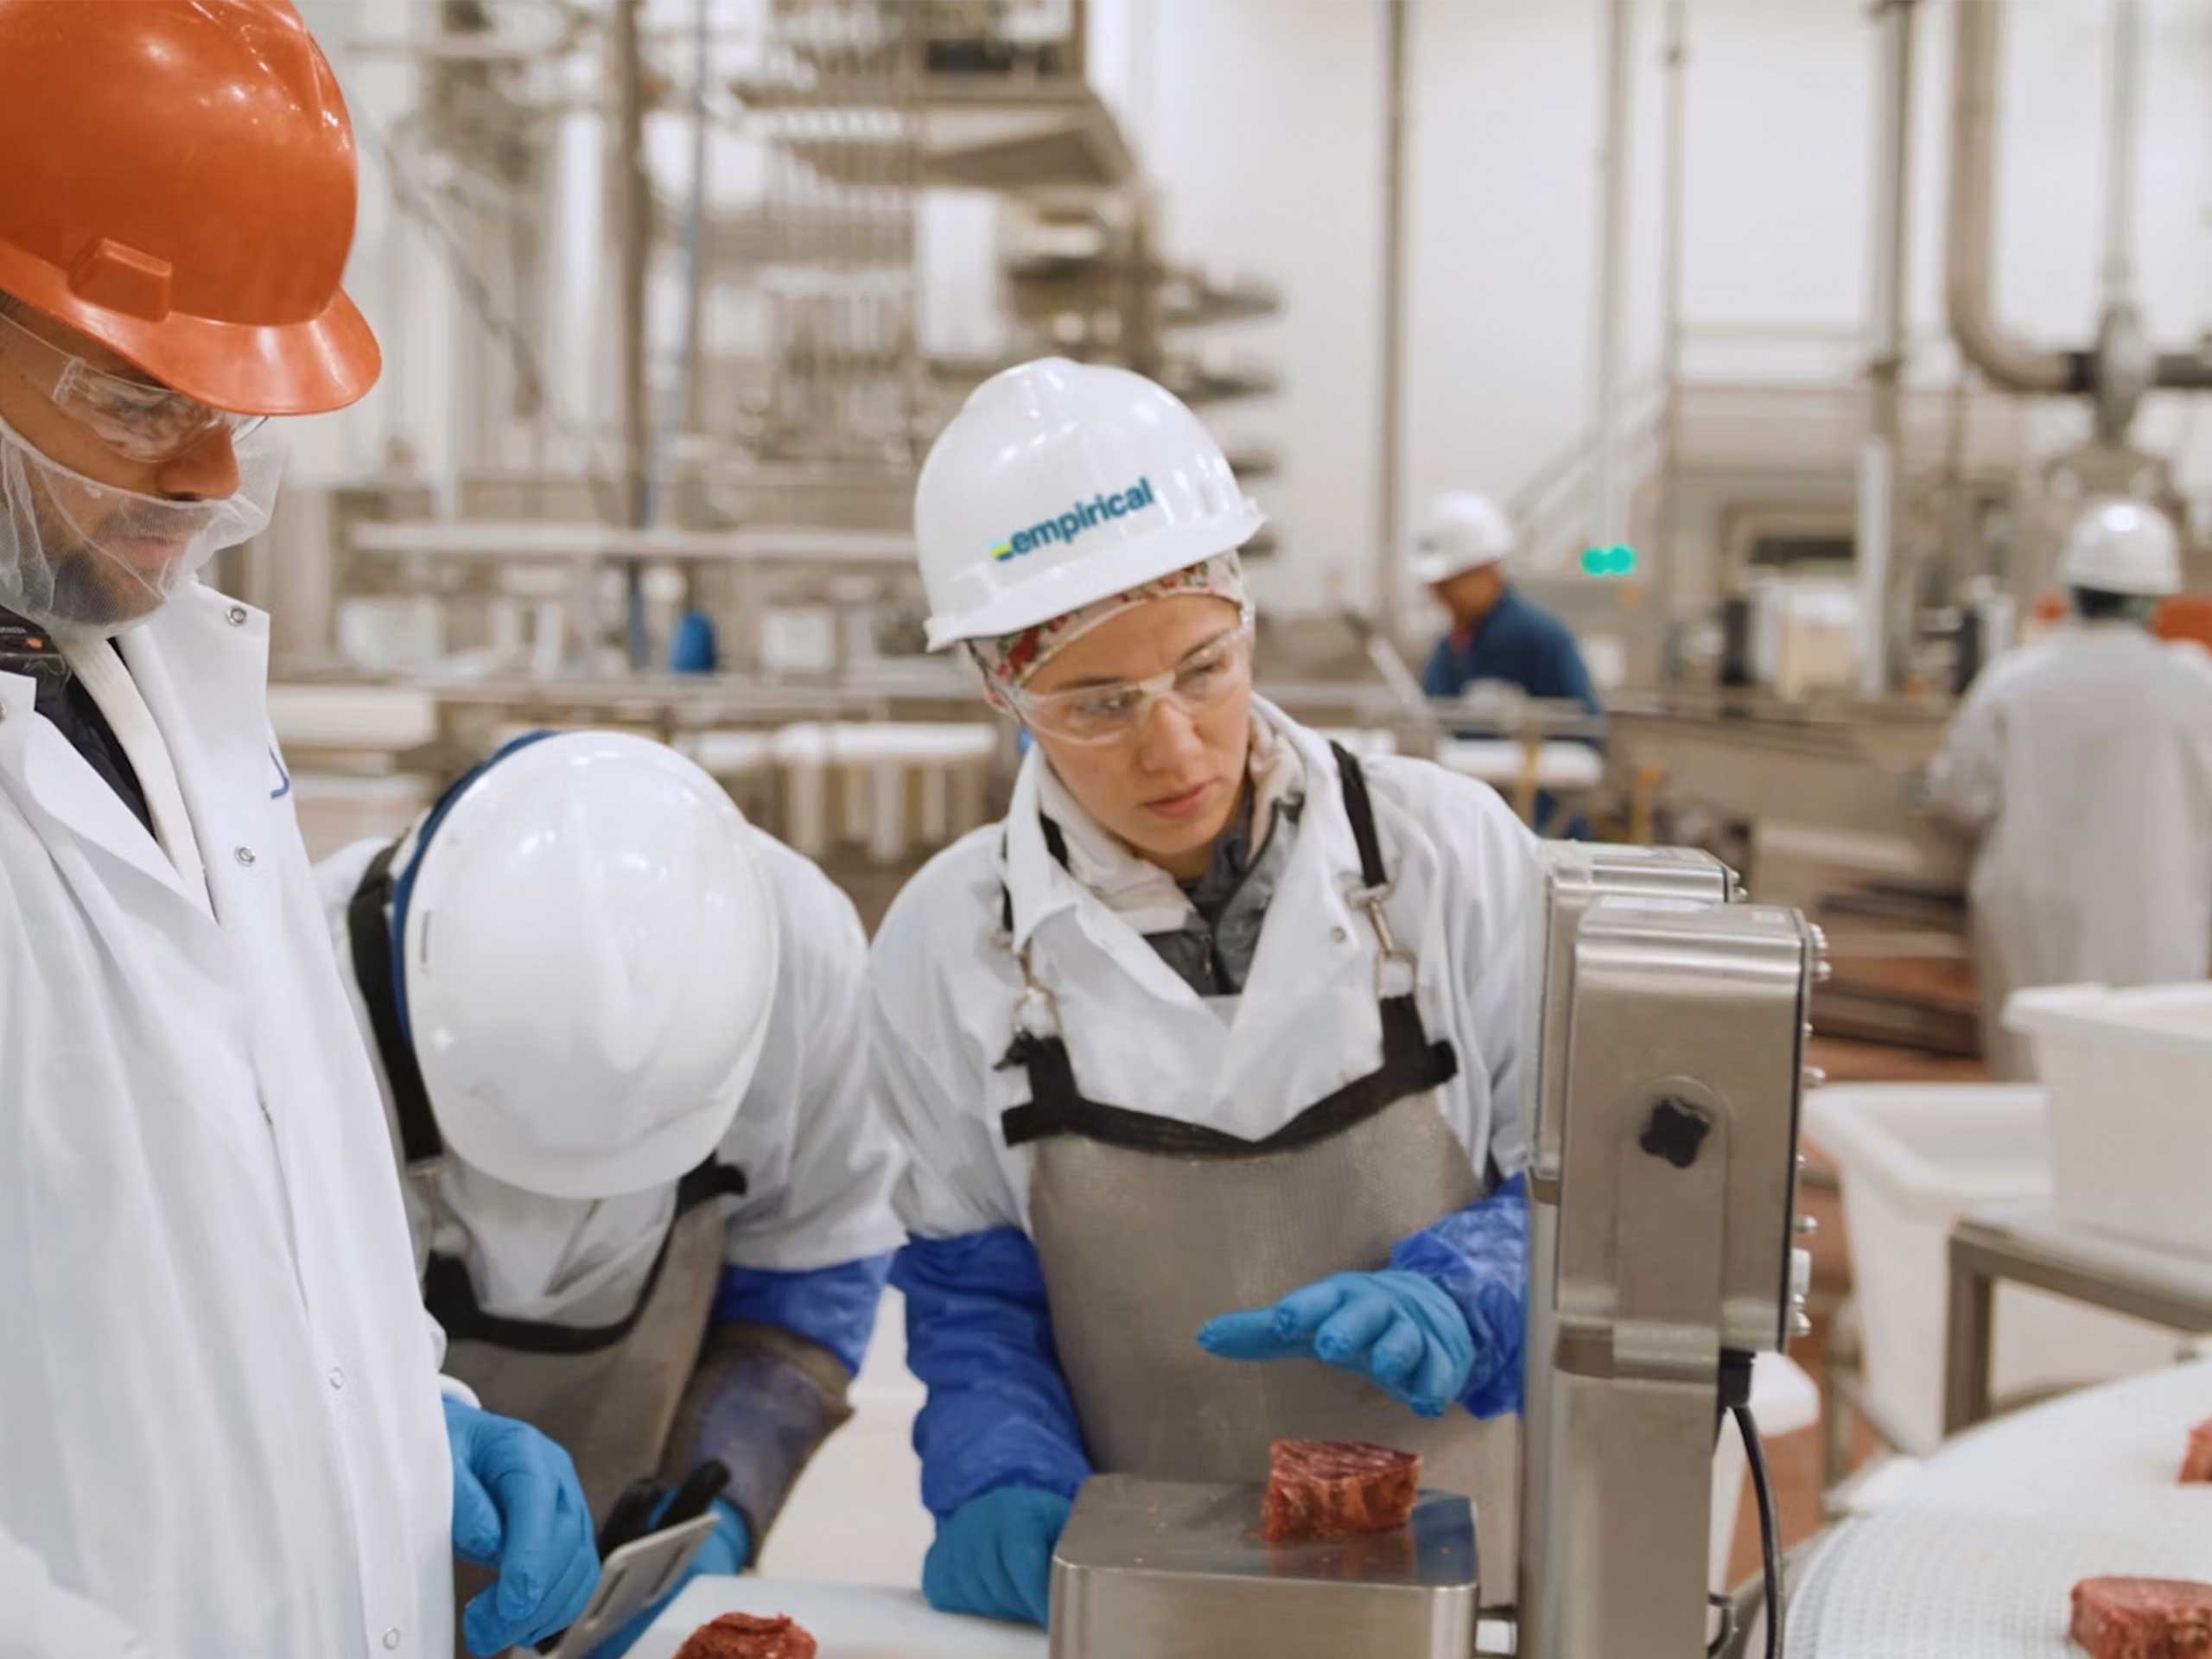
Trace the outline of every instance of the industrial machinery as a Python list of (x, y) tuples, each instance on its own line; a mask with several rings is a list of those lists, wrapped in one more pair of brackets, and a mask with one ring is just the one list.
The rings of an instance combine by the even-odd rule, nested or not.
[(1713, 1440), (1727, 1413), (1736, 1414), (1760, 1489), (1770, 1623), (1779, 1618), (1779, 1548), (1761, 1454), (1747, 1408), (1752, 1358), (1802, 1334), (1809, 1257), (1792, 1247), (1799, 1105), (1808, 988), (1820, 972), (1823, 940), (1796, 912), (1738, 903), (1741, 887), (1719, 861), (1685, 850), (1564, 845), (1543, 849), (1544, 899), (1532, 931), (1531, 982), (1544, 988), (1532, 1012), (1529, 1338), (1524, 1438), (1518, 1654), (1544, 1659), (1702, 1654), (1708, 1643), (1707, 1539), (1694, 1520), (1708, 1511)]

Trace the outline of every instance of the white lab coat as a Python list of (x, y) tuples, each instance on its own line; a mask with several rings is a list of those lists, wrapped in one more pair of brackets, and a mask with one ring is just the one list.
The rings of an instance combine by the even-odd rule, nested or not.
[(2132, 622), (2073, 625), (2049, 640), (1998, 659), (1973, 688), (1929, 777), (1933, 801), (1943, 813), (1982, 836), (1970, 884), (1985, 1032), (1993, 1070), (2005, 1077), (2033, 1075), (2023, 1045), (1999, 1025), (2006, 995), (2022, 987), (2088, 981), (2118, 986), (2203, 980), (2212, 970), (2212, 667), (2201, 652), (2169, 649)]
[(451, 1469), (439, 1401), (436, 1332), (422, 1313), (372, 1078), (340, 988), (266, 711), (267, 618), (195, 584), (121, 645), (168, 753), (207, 873), (199, 892), (35, 704), (29, 679), (0, 674), (0, 1655), (10, 1659), (384, 1659), (449, 1652)]
[[(1046, 763), (1040, 749), (1027, 757), (1005, 823), (974, 832), (931, 861), (898, 898), (878, 934), (871, 964), (876, 1065), (913, 1164), (899, 1186), (899, 1213), (917, 1235), (943, 1237), (1027, 1222), (1032, 1148), (1007, 1147), (1000, 1116), (1029, 1096), (1023, 1071), (1003, 1068), (1023, 983), (1014, 956), (1000, 939), (1001, 882), (1013, 897), (1014, 945), (1028, 944), (1038, 981), (1053, 995), (1077, 1081), (1088, 1098), (1258, 1140), (1381, 1062), (1382, 1039), (1374, 930), (1346, 895), (1360, 885), (1359, 861), (1327, 743), (1256, 699), (1255, 713), (1296, 746), (1306, 766), (1305, 808), (1244, 992), (1230, 1009), (1217, 1009), (1170, 969), (1136, 929), (1068, 874), (1048, 849), (1037, 811)], [(1401, 946), (1418, 955), (1417, 1001), (1428, 1034), (1454, 1044), (1460, 1070), (1437, 1096), (1440, 1110), (1479, 1171), (1490, 1157), (1509, 1176), (1527, 1161), (1521, 1109), (1528, 918), (1535, 891), (1531, 836), (1492, 789), (1422, 761), (1392, 757), (1364, 762), (1392, 890), (1386, 913)]]
[[(757, 829), (747, 830), (777, 906), (781, 943), (774, 1001), (758, 1068), (717, 1154), (746, 1173), (748, 1192), (731, 1205), (727, 1260), (738, 1267), (785, 1272), (824, 1268), (891, 1251), (904, 1239), (890, 1205), (898, 1160), (888, 1129), (874, 1106), (866, 1043), (866, 939), (851, 902), (814, 864)], [(465, 1261), (484, 1311), (498, 1317), (579, 1325), (615, 1322), (634, 1306), (673, 1213), (677, 1184), (601, 1202), (548, 1198), (511, 1186), (468, 1165), (451, 1152), (429, 1182), (407, 1184), (407, 1206), (419, 1270), (433, 1249)], [(349, 846), (316, 867), (326, 918), (364, 1041), (375, 1049), (347, 945), (346, 908), (381, 842)], [(395, 1157), (399, 1128), (379, 1064)]]

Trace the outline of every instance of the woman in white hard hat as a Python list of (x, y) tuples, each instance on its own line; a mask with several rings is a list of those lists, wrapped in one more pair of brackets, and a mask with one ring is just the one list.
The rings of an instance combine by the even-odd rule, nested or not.
[(1508, 1582), (1526, 1254), (1519, 1107), (1523, 932), (1534, 883), (1528, 836), (1491, 791), (1421, 762), (1355, 760), (1252, 695), (1252, 617), (1236, 550), (1262, 524), (1211, 435), (1175, 397), (1128, 372), (1047, 359), (1004, 372), (978, 390), (935, 445), (920, 476), (915, 515), (934, 646), (963, 645), (982, 671), (988, 698), (1034, 736), (1007, 818), (941, 854), (901, 894), (879, 932), (871, 969), (882, 1091), (912, 1160), (899, 1199), (911, 1236), (893, 1272), (907, 1299), (910, 1363), (931, 1391), (917, 1427), (925, 1503), (939, 1522), (923, 1586), (939, 1608), (1045, 1622), (1051, 1552), (1075, 1491), (1094, 1470), (1214, 1480), (1257, 1478), (1276, 1435), (1381, 1440), (1423, 1452), (1431, 1480), (1483, 1503), (1485, 1576)]
[(2166, 648), (2146, 628), (2159, 600), (2182, 589), (2178, 541), (2173, 524), (2154, 507), (2116, 498), (2091, 505), (2073, 527), (2057, 575), (2073, 594), (2075, 621), (2048, 641), (1999, 658), (1973, 687), (1929, 776), (1934, 804), (1981, 840), (1969, 886), (1986, 1054), (1997, 1076), (2032, 1078), (2026, 1046), (2001, 1023), (2009, 992), (2029, 986), (2087, 982), (2123, 986), (2204, 980), (2212, 972), (2212, 668), (2196, 650)]
[(581, 733), (520, 738), (465, 777), (398, 842), (354, 845), (318, 868), (327, 914), (388, 1103), (429, 1310), (448, 1334), (448, 1368), (493, 1408), (531, 1422), (569, 1450), (601, 1523), (634, 1484), (671, 1496), (711, 1462), (728, 1471), (713, 1505), (720, 1524), (693, 1570), (738, 1572), (753, 1558), (806, 1460), (843, 1419), (899, 1230), (889, 1206), (895, 1154), (871, 1101), (865, 1040), (866, 943), (850, 902), (812, 864), (752, 827), (706, 772), (664, 747), (624, 734)]

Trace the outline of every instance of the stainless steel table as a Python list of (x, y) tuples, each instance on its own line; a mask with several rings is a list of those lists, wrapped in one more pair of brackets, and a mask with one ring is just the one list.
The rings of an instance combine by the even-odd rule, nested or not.
[(1993, 1290), (1999, 1279), (2011, 1281), (2194, 1335), (2212, 1332), (2212, 1259), (2158, 1249), (2066, 1221), (2047, 1203), (1982, 1210), (1955, 1224), (1950, 1236), (1944, 1428), (1948, 1435), (1990, 1417)]

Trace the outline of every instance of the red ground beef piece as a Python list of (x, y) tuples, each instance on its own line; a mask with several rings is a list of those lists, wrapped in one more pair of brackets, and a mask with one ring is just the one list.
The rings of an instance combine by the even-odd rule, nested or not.
[(1418, 1495), (1421, 1460), (1417, 1455), (1370, 1443), (1276, 1440), (1270, 1448), (1270, 1478), (1262, 1506), (1262, 1537), (1269, 1543), (1338, 1538), (1386, 1531), (1405, 1524)]
[(694, 1632), (677, 1655), (675, 1659), (817, 1659), (817, 1643), (810, 1635), (787, 1617), (764, 1618), (743, 1613), (729, 1613), (720, 1617)]
[(2212, 1420), (2194, 1427), (2190, 1435), (2180, 1478), (2183, 1484), (2212, 1483)]
[(2212, 1654), (2212, 1585), (2175, 1580), (2112, 1577), (2087, 1580), (2073, 1587), (2070, 1637), (2095, 1659), (2204, 1659)]

